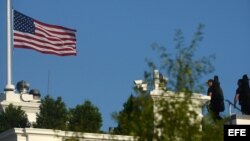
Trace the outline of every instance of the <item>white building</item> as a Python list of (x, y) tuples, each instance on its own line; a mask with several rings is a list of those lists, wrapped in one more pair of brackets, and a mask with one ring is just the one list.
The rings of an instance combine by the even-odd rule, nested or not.
[(237, 114), (233, 113), (232, 112), (232, 107), (234, 107), (234, 103), (230, 102), (232, 101), (226, 100), (227, 104), (228, 102), (229, 116), (230, 120), (228, 124), (233, 125), (250, 125), (250, 115), (245, 115), (241, 113), (239, 108), (237, 107), (234, 108), (240, 112), (240, 113)]
[[(134, 137), (130, 136), (118, 135), (107, 134), (87, 133), (80, 133), (68, 131), (54, 130), (50, 129), (28, 128), (14, 128), (1, 133), (0, 134), (0, 141), (67, 141), (67, 139), (73, 138), (77, 138), (77, 141), (134, 141)], [(36, 122), (36, 114), (39, 113), (40, 100), (40, 96), (39, 91), (34, 89), (28, 92), (29, 88), (29, 84), (28, 83), (24, 81), (20, 81), (17, 85), (17, 91), (6, 91), (0, 95), (0, 113), (4, 111), (6, 107), (10, 104), (12, 104), (15, 106), (21, 106), (21, 109), (24, 110), (27, 115), (29, 122), (32, 123)]]
[(15, 106), (21, 106), (21, 109), (25, 111), (28, 117), (29, 122), (31, 123), (36, 122), (36, 113), (40, 112), (39, 111), (40, 101), (40, 95), (38, 90), (34, 90), (34, 89), (30, 91), (32, 93), (30, 93), (26, 90), (28, 90), (27, 86), (25, 86), (29, 84), (24, 81), (20, 81), (19, 85), (20, 84), (24, 85), (24, 86), (20, 88), (18, 86), (18, 92), (12, 91), (6, 91), (6, 92), (1, 94), (0, 97), (0, 113), (5, 110), (5, 109), (9, 104), (13, 104)]
[(72, 137), (78, 139), (73, 141), (135, 141), (135, 140), (132, 136), (116, 135), (107, 134), (87, 133), (79, 133), (67, 131), (56, 130), (48, 129), (28, 128), (15, 128), (8, 130), (0, 134), (0, 141), (66, 141), (72, 138)]
[[(80, 133), (68, 131), (54, 130), (50, 129), (28, 128), (14, 128), (1, 133), (0, 134), (0, 141), (67, 141), (73, 137), (77, 138), (77, 141), (135, 141), (134, 137), (130, 136), (116, 135), (109, 134), (87, 133)], [(29, 122), (36, 122), (36, 115), (39, 111), (40, 101), (40, 96), (39, 91), (35, 90), (28, 92), (29, 86), (27, 82), (21, 81), (17, 87), (17, 92), (13, 91), (7, 91), (0, 95), (0, 112), (3, 112), (7, 106), (11, 103), (16, 106), (21, 106), (22, 110), (26, 112)], [(160, 84), (161, 79), (167, 79), (162, 77), (156, 69), (154, 72), (154, 88), (150, 91), (150, 95), (151, 95), (155, 103), (154, 105), (154, 109), (156, 120), (160, 120), (161, 116), (156, 113), (159, 109), (156, 103), (158, 99), (173, 100), (184, 100), (184, 94), (180, 94), (176, 95), (176, 94), (170, 91), (166, 91)], [(198, 114), (200, 120), (203, 118), (202, 107), (208, 103), (211, 97), (201, 94), (195, 93), (190, 97), (193, 104), (189, 107)], [(236, 115), (230, 113), (231, 121), (230, 119), (230, 124), (250, 124), (249, 116), (243, 115)], [(135, 80), (134, 82), (138, 88), (142, 88), (142, 90), (147, 91), (147, 84), (140, 80)]]

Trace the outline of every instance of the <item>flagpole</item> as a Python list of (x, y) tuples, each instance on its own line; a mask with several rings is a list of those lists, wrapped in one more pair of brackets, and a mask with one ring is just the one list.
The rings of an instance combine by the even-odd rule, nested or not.
[(7, 21), (6, 19), (7, 23), (7, 59), (6, 57), (7, 61), (7, 71), (6, 69), (7, 76), (7, 80), (6, 84), (5, 91), (14, 91), (15, 88), (13, 84), (12, 83), (12, 63), (11, 65), (12, 61), (12, 53), (11, 55), (12, 51), (12, 25), (11, 27), (12, 19), (12, 15), (11, 4), (11, 0), (6, 0), (7, 2), (7, 13), (6, 11), (7, 17)]

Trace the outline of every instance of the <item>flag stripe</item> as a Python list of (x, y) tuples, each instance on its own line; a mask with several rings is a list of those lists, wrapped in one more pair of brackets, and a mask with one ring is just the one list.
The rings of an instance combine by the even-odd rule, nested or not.
[(35, 21), (34, 23), (37, 31), (38, 30), (43, 31), (43, 32), (54, 35), (55, 36), (59, 36), (71, 38), (75, 38), (75, 34), (74, 34), (70, 32), (60, 30), (48, 28), (36, 23)]
[(57, 52), (59, 51), (63, 53), (64, 52), (69, 52), (76, 53), (74, 50), (70, 49), (60, 49), (50, 48), (46, 46), (39, 46), (33, 43), (25, 42), (18, 42), (14, 45), (18, 46), (23, 45), (28, 46), (32, 46), (29, 48), (36, 48), (42, 50), (49, 50)]
[(14, 46), (17, 48), (32, 49), (45, 54), (52, 54), (60, 56), (65, 56), (76, 55), (76, 53), (64, 52), (58, 52), (47, 50), (42, 50), (39, 48), (33, 48), (28, 45), (25, 45), (24, 43), (22, 45), (18, 45)]
[(67, 47), (64, 46), (60, 47), (52, 45), (46, 44), (42, 44), (39, 42), (34, 41), (36, 40), (28, 40), (20, 38), (21, 39), (15, 38), (14, 41), (14, 45), (19, 44), (17, 43), (22, 43), (22, 42), (31, 44), (35, 46), (41, 47), (42, 48), (53, 49), (57, 51), (64, 50), (74, 50), (74, 48), (72, 47), (67, 46)]
[(76, 30), (60, 26), (54, 25), (49, 24), (38, 21), (20, 13), (21, 12), (14, 11), (14, 47), (19, 48), (33, 49), (42, 53), (58, 55), (61, 56), (76, 55), (77, 51), (76, 50)]
[(52, 38), (57, 38), (65, 40), (72, 40), (76, 41), (75, 37), (72, 37), (67, 35), (55, 34), (46, 30), (40, 28), (36, 28), (34, 35), (36, 33), (43, 34), (44, 37), (48, 37), (49, 38), (54, 37)]
[(44, 26), (45, 27), (55, 29), (59, 29), (60, 30), (61, 29), (63, 31), (72, 32), (70, 33), (75, 33), (77, 31), (74, 29), (72, 29), (60, 26), (56, 25), (53, 25), (41, 22), (42, 21), (34, 20), (35, 21), (39, 24)]
[(35, 32), (36, 36), (37, 36), (46, 38), (51, 41), (58, 41), (58, 40), (66, 42), (74, 42), (75, 44), (76, 40), (77, 39), (67, 38), (62, 38), (61, 36), (61, 38), (48, 35), (47, 33), (42, 32), (38, 30), (36, 30), (36, 34)]
[(25, 42), (19, 42), (15, 44), (15, 47), (18, 48), (33, 49), (42, 53), (43, 53), (51, 52), (51, 54), (54, 54), (62, 56), (72, 55), (76, 55), (76, 52), (71, 50), (65, 50), (67, 51), (63, 50), (57, 51), (56, 50), (47, 48), (48, 47), (44, 48), (36, 46), (33, 45)]
[(40, 42), (42, 45), (43, 43), (46, 44), (62, 47), (65, 45), (68, 46), (68, 45), (74, 47), (75, 49), (75, 42), (73, 41), (65, 41), (54, 39), (49, 39), (39, 35), (38, 36), (34, 36), (29, 34), (16, 31), (14, 31), (14, 40), (16, 39), (28, 41), (30, 40), (32, 41), (33, 39), (35, 43), (36, 40), (36, 42)]

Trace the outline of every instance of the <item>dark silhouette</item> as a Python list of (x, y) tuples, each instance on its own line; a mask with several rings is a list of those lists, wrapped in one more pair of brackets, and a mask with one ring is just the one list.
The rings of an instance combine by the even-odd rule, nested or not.
[(250, 94), (249, 79), (248, 77), (245, 73), (242, 77), (242, 83), (239, 95), (239, 103), (241, 106), (241, 110), (243, 114), (245, 114), (249, 115), (250, 113)]
[(223, 112), (225, 109), (224, 100), (224, 96), (223, 91), (220, 85), (219, 79), (217, 75), (215, 75), (214, 78), (212, 87), (211, 92), (211, 96), (210, 94), (211, 98), (209, 108), (213, 115), (215, 120), (222, 119), (220, 115), (220, 112)]
[(238, 79), (237, 83), (238, 87), (237, 87), (234, 99), (234, 106), (235, 108), (238, 101), (240, 106), (242, 105), (243, 98), (242, 97), (242, 79)]
[(213, 95), (212, 94), (212, 91), (213, 79), (209, 79), (207, 82), (208, 87), (207, 94), (209, 96)]

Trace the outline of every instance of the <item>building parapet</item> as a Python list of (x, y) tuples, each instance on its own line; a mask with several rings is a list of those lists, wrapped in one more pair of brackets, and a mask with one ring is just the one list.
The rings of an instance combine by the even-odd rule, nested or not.
[(65, 141), (68, 139), (74, 138), (78, 140), (79, 141), (136, 141), (133, 136), (117, 135), (108, 134), (90, 133), (75, 132), (69, 131), (56, 130), (50, 129), (30, 128), (15, 128), (8, 130), (0, 134), (0, 140), (3, 141), (25, 141), (29, 140), (34, 141), (46, 141), (44, 140), (53, 141)]

